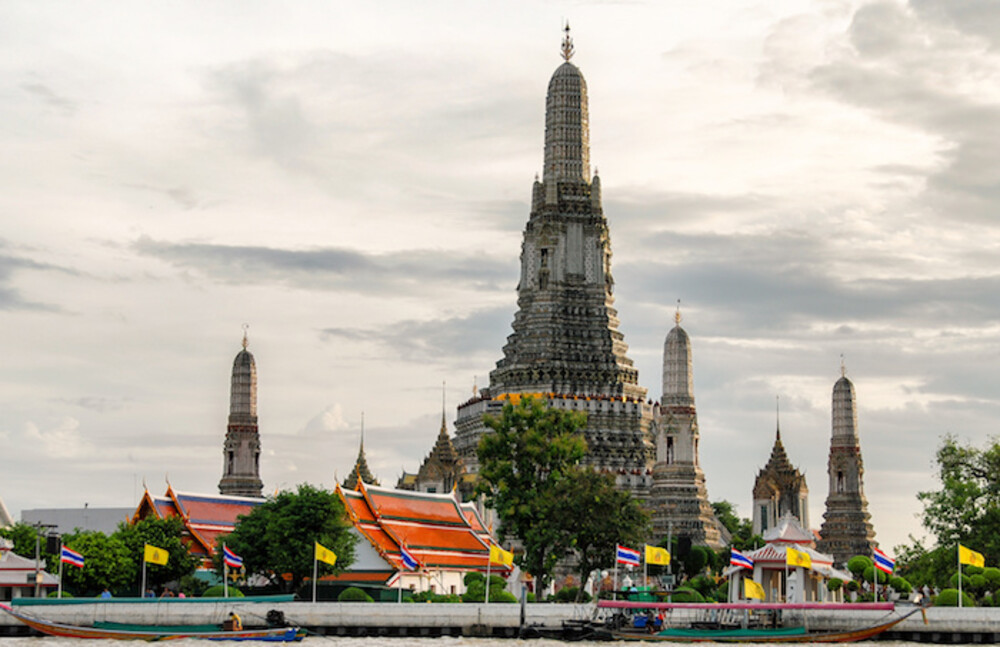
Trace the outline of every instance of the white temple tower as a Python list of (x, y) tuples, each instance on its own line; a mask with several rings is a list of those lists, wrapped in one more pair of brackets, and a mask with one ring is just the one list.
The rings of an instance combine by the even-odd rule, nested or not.
[(263, 485), (259, 475), (260, 444), (257, 413), (257, 374), (254, 356), (247, 350), (248, 340), (244, 331), (241, 350), (235, 357), (232, 371), (230, 411), (224, 447), (224, 470), (218, 487), (221, 494), (254, 497), (261, 497)]
[(724, 547), (725, 542), (708, 499), (705, 477), (699, 462), (699, 431), (693, 389), (693, 364), (690, 337), (680, 325), (681, 316), (678, 308), (674, 326), (666, 337), (663, 358), (663, 392), (660, 404), (654, 412), (656, 443), (656, 463), (653, 470), (653, 480), (649, 503), (652, 514), (654, 537), (689, 537), (692, 543), (718, 549)]
[(842, 565), (855, 555), (871, 555), (871, 546), (877, 546), (863, 484), (863, 465), (858, 432), (855, 387), (847, 377), (842, 365), (842, 376), (834, 385), (832, 399), (832, 435), (828, 465), (829, 491), (817, 549), (834, 555), (835, 563)]

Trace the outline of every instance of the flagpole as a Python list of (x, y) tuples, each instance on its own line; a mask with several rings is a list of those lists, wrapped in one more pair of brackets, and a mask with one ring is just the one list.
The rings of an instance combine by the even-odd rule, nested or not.
[(489, 604), (490, 573), (491, 563), (492, 562), (491, 555), (489, 555), (487, 560), (486, 581), (485, 585), (484, 604)]
[(962, 604), (963, 593), (962, 595), (962, 572), (961, 565), (962, 567), (961, 556), (961, 546), (959, 543), (958, 548), (958, 593), (958, 605), (960, 609), (963, 605)]
[(402, 602), (402, 577), (403, 571), (401, 567), (399, 574), (398, 585), (398, 598), (397, 602), (400, 603)]
[(613, 600), (617, 599), (618, 574), (617, 548), (616, 550), (616, 558), (614, 570), (613, 595)]
[(60, 553), (59, 572), (58, 579), (59, 577), (58, 585), (57, 598), (62, 599), (63, 577), (63, 562)]
[(318, 564), (318, 560), (315, 554), (315, 546), (314, 548), (314, 561), (312, 595), (312, 600), (314, 604), (316, 602), (317, 594), (317, 586)]
[(146, 588), (146, 565), (147, 563), (145, 559), (145, 555), (144, 553), (143, 562), (142, 577), (142, 581), (141, 588), (139, 592), (139, 597), (144, 597)]

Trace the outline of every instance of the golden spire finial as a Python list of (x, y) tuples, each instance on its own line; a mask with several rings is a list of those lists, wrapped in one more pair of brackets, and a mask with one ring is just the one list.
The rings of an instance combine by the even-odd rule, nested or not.
[(843, 353), (842, 352), (840, 356), (841, 362), (841, 371), (842, 377), (846, 377), (845, 357)]
[(478, 378), (479, 377), (474, 375), (474, 379), (473, 383), (472, 392), (473, 397), (477, 397), (479, 393), (478, 384), (477, 385)]
[(682, 319), (682, 316), (680, 311), (681, 299), (677, 299), (677, 305), (675, 315), (675, 324), (679, 326)]
[(564, 29), (565, 35), (562, 44), (562, 56), (567, 63), (574, 54), (574, 48), (572, 39), (570, 35), (570, 27), (567, 20)]
[(244, 350), (248, 347), (248, 334), (249, 324), (244, 323), (242, 327), (243, 329), (243, 333), (242, 346)]

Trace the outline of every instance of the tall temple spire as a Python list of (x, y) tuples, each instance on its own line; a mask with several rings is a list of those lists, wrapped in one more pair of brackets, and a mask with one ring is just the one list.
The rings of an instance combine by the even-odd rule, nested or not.
[[(587, 85), (579, 69), (568, 60), (575, 52), (567, 23), (562, 48), (562, 54), (565, 61), (555, 72), (549, 82), (546, 105), (545, 156), (543, 175), (543, 182), (590, 182), (589, 119)], [(554, 191), (556, 187), (550, 187), (550, 191)]]
[(610, 234), (603, 210), (599, 180), (590, 176), (590, 147), (587, 84), (580, 70), (569, 59), (573, 50), (569, 32), (564, 29), (562, 61), (552, 75), (547, 89), (542, 176), (533, 183), (530, 209), (522, 240), (516, 314), (502, 356), (489, 376), (489, 386), (480, 390), (481, 396), (459, 405), (454, 445), (470, 473), (478, 470), (476, 451), (480, 437), (487, 432), (481, 417), (501, 406), (496, 398), (505, 394), (543, 394), (552, 406), (588, 411), (588, 423), (584, 433), (590, 449), (586, 461), (593, 466), (619, 475), (619, 485), (647, 490), (656, 453), (651, 432), (652, 408), (646, 389), (638, 385), (638, 372), (631, 360), (614, 305)]
[(818, 548), (834, 555), (836, 563), (843, 564), (856, 554), (869, 554), (871, 546), (876, 545), (863, 484), (864, 471), (858, 430), (855, 387), (847, 377), (842, 355), (841, 362), (841, 376), (834, 385), (832, 397), (832, 433), (828, 466), (829, 490)]
[(244, 323), (242, 349), (234, 359), (231, 381), (230, 411), (224, 447), (224, 471), (218, 487), (221, 494), (257, 497), (261, 496), (263, 484), (259, 476), (260, 443), (257, 413), (257, 373), (254, 356), (247, 350), (248, 342), (247, 332), (248, 326)]
[(674, 316), (675, 325), (666, 336), (663, 355), (663, 393), (658, 411), (653, 417), (657, 451), (649, 502), (651, 508), (654, 536), (663, 536), (669, 533), (689, 538), (694, 544), (706, 545), (714, 549), (722, 548), (729, 540), (720, 534), (721, 525), (717, 523), (708, 498), (704, 473), (700, 466), (699, 455), (700, 434), (695, 406), (693, 383), (693, 364), (691, 342), (687, 333), (681, 326), (680, 300)]

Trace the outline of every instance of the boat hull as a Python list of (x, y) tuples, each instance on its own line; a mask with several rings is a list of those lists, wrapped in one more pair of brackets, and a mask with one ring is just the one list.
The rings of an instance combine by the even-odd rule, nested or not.
[(214, 641), (244, 641), (289, 642), (301, 640), (305, 633), (294, 627), (287, 627), (260, 629), (248, 629), (236, 631), (169, 631), (162, 628), (148, 631), (136, 630), (121, 630), (63, 624), (32, 617), (16, 612), (9, 606), (0, 604), (0, 608), (23, 623), (41, 633), (52, 636), (74, 638), (158, 641), (184, 639), (198, 639)]

